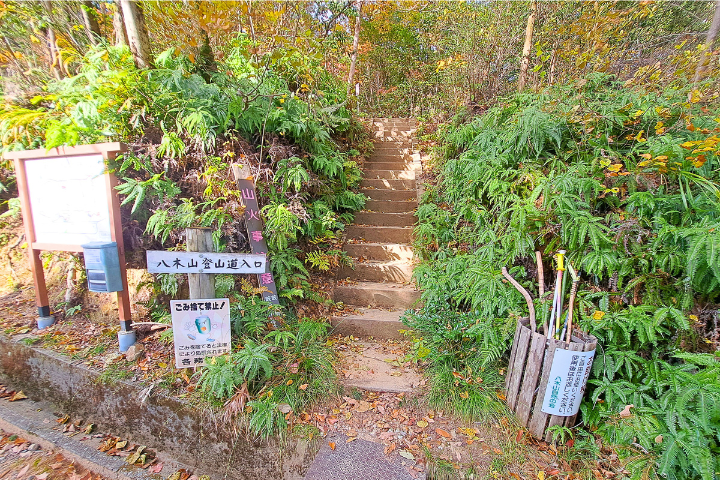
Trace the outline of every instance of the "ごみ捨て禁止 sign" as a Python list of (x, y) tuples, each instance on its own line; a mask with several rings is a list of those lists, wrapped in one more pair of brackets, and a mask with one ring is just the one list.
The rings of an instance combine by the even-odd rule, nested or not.
[(229, 299), (225, 298), (215, 299), (176, 300), (170, 301), (175, 350), (176, 368), (185, 368), (205, 365), (205, 358), (229, 353), (231, 349), (230, 316)]
[(555, 351), (541, 411), (550, 414), (560, 416), (573, 416), (578, 412), (596, 351), (583, 352), (566, 350), (557, 348)]
[(147, 259), (148, 273), (191, 273), (196, 274), (200, 273), (211, 274), (250, 274), (264, 273), (266, 269), (266, 256), (262, 254), (245, 254), (229, 253), (195, 252), (147, 251)]

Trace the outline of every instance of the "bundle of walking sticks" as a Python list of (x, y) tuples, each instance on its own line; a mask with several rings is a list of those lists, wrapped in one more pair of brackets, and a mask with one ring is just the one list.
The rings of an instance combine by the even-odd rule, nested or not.
[[(555, 256), (556, 262), (556, 280), (551, 309), (549, 313), (549, 321), (543, 321), (543, 333), (549, 339), (564, 340), (570, 343), (573, 324), (573, 311), (579, 283), (579, 277), (569, 262), (565, 262), (565, 250), (559, 250)], [(536, 315), (534, 302), (527, 290), (523, 287), (508, 273), (507, 268), (502, 267), (502, 274), (524, 297), (528, 305), (530, 316), (530, 323), (532, 330), (536, 331)], [(538, 270), (538, 284), (539, 298), (543, 304), (545, 299), (544, 270), (541, 252), (535, 251)], [(567, 310), (563, 313), (563, 302), (568, 281), (567, 277), (568, 271), (571, 278), (571, 285)], [(547, 318), (547, 311), (542, 317)]]

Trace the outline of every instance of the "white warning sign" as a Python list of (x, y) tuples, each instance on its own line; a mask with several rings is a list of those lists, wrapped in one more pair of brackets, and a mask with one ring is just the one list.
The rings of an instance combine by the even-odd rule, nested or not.
[(558, 416), (573, 416), (578, 412), (596, 351), (582, 352), (560, 349), (556, 349), (555, 352), (542, 407), (542, 412)]

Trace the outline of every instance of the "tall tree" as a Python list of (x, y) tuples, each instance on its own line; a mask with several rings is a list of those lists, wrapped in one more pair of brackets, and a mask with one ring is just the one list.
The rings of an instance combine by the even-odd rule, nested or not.
[(710, 62), (713, 49), (714, 42), (720, 28), (720, 0), (716, 0), (716, 4), (712, 22), (707, 34), (705, 45), (696, 69), (693, 81), (694, 84), (700, 81)]
[(527, 79), (527, 73), (529, 64), (529, 60), (532, 43), (535, 19), (537, 11), (537, 0), (533, 0), (531, 4), (531, 12), (528, 18), (525, 34), (525, 38), (523, 50), (519, 77), (518, 82), (518, 91), (524, 90)]
[(115, 46), (124, 45), (128, 45), (127, 33), (126, 33), (124, 20), (121, 6), (118, 0), (113, 3), (113, 20), (114, 42)]
[(80, 7), (87, 35), (89, 40), (93, 45), (97, 45), (101, 35), (100, 27), (96, 17), (96, 11), (91, 0), (84, 0), (80, 3)]
[(362, 0), (357, 0), (357, 15), (355, 25), (353, 43), (353, 48), (351, 58), (351, 63), (348, 76), (348, 90), (347, 95), (349, 97), (353, 89), (353, 84), (356, 67), (358, 53), (360, 32), (361, 20)]
[(121, 0), (122, 11), (129, 45), (134, 58), (135, 63), (140, 69), (152, 66), (150, 43), (142, 8), (137, 1), (129, 0)]

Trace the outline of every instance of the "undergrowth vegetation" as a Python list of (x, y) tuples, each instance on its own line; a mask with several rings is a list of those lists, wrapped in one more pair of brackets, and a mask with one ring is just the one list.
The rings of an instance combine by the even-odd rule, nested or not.
[[(345, 225), (353, 220), (352, 213), (365, 205), (364, 195), (353, 192), (361, 178), (358, 147), (367, 149), (366, 133), (343, 106), (345, 93), (340, 81), (325, 73), (317, 60), (294, 51), (277, 50), (260, 57), (252, 53), (253, 44), (242, 34), (231, 42), (226, 62), (215, 71), (203, 71), (186, 56), (169, 49), (156, 57), (154, 69), (136, 69), (128, 47), (95, 47), (84, 57), (76, 75), (48, 84), (46, 93), (25, 101), (5, 103), (0, 114), (0, 134), (4, 151), (122, 140), (131, 148), (111, 166), (120, 180), (119, 191), (123, 196), (123, 224), (128, 248), (132, 249), (182, 247), (185, 227), (212, 227), (217, 251), (246, 251), (249, 247), (241, 218), (243, 211), (241, 192), (237, 190), (230, 167), (233, 162), (250, 167), (257, 183), (270, 255), (284, 257), (272, 263), (281, 296), (291, 300), (308, 296), (319, 302), (327, 301), (310, 286), (309, 269), (326, 270), (338, 264), (339, 257), (334, 248)], [(15, 183), (11, 165), (3, 165), (3, 187), (12, 190)]]
[[(534, 251), (540, 250), (546, 259), (563, 248), (582, 279), (578, 311), (580, 327), (599, 338), (597, 354), (582, 408), (581, 425), (617, 448), (635, 479), (655, 474), (668, 478), (717, 478), (720, 465), (720, 415), (718, 303), (720, 299), (720, 189), (718, 94), (669, 88), (658, 91), (620, 84), (605, 74), (592, 74), (583, 80), (536, 94), (519, 94), (506, 99), (480, 117), (459, 116), (437, 133), (442, 145), (436, 163), (437, 183), (429, 187), (418, 211), (415, 246), (423, 260), (413, 275), (423, 291), (424, 309), (406, 315), (405, 322), (417, 332), (415, 357), (430, 361), (433, 374), (431, 400), (439, 404), (450, 392), (457, 412), (471, 417), (497, 412), (499, 377), (517, 318), (525, 315), (523, 298), (500, 275), (504, 265), (537, 297)], [(618, 415), (629, 404), (631, 415)]]
[[(122, 199), (123, 230), (130, 266), (144, 268), (144, 249), (184, 249), (186, 227), (211, 227), (216, 252), (249, 252), (248, 232), (244, 228), (243, 193), (237, 189), (230, 165), (236, 163), (249, 168), (256, 182), (260, 207), (271, 263), (283, 307), (261, 301), (260, 290), (238, 276), (218, 275), (215, 294), (232, 298), (233, 348), (230, 354), (206, 360), (208, 364), (198, 375), (200, 390), (212, 405), (222, 408), (231, 419), (246, 418), (250, 432), (266, 437), (284, 432), (290, 415), (333, 390), (332, 352), (326, 345), (327, 325), (320, 321), (296, 317), (291, 305), (299, 299), (329, 306), (329, 294), (312, 283), (311, 272), (327, 272), (347, 259), (338, 247), (344, 228), (366, 201), (363, 195), (354, 191), (361, 180), (360, 151), (368, 148), (367, 134), (344, 107), (345, 89), (343, 82), (325, 72), (318, 59), (295, 50), (279, 48), (260, 56), (251, 41), (242, 33), (230, 41), (224, 63), (205, 71), (189, 57), (170, 49), (156, 56), (153, 69), (137, 69), (126, 46), (100, 46), (92, 48), (77, 64), (75, 75), (49, 83), (41, 94), (4, 103), (0, 115), (2, 150), (7, 151), (113, 141), (125, 141), (129, 150), (108, 165), (119, 179), (118, 189)], [(151, 299), (141, 304), (149, 320), (168, 324), (167, 300), (187, 295), (185, 275), (161, 274), (150, 283)], [(6, 162), (0, 169), (0, 189), (17, 196), (12, 165)], [(284, 319), (270, 332), (269, 317)], [(160, 341), (170, 341), (171, 331), (163, 332)], [(12, 199), (6, 209), (18, 210)]]
[(333, 393), (335, 374), (333, 367), (334, 351), (327, 343), (329, 325), (325, 322), (304, 318), (300, 320), (287, 315), (285, 323), (278, 329), (268, 330), (271, 317), (275, 318), (278, 313), (278, 307), (262, 300), (254, 294), (259, 292), (244, 281), (241, 291), (244, 295), (237, 294), (231, 309), (231, 320), (233, 331), (233, 348), (230, 354), (209, 358), (208, 364), (199, 374), (199, 386), (211, 404), (224, 407), (226, 418), (234, 422), (238, 417), (247, 419), (247, 425), (251, 433), (267, 438), (272, 435), (282, 435), (286, 432), (289, 420), (319, 398), (323, 398)]

